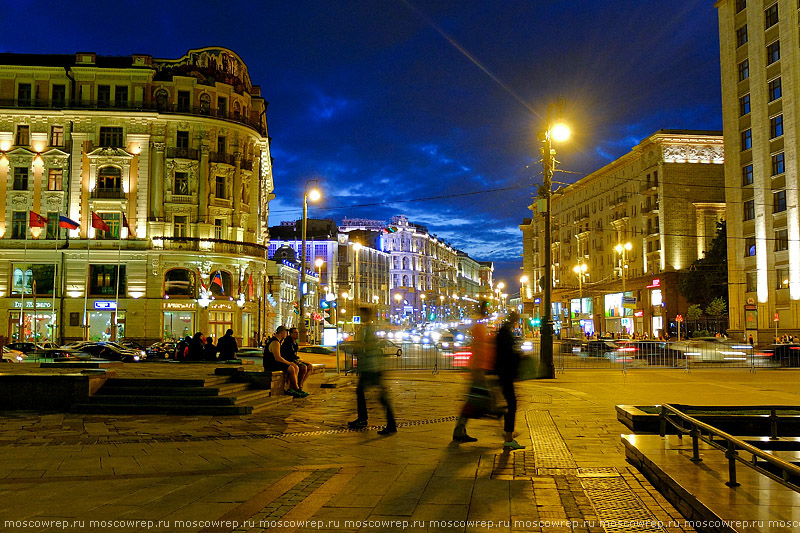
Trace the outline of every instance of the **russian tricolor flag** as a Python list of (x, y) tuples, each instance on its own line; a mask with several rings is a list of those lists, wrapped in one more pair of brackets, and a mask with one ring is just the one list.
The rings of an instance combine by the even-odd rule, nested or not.
[(76, 222), (65, 216), (59, 216), (59, 227), (74, 230), (79, 228), (80, 224)]

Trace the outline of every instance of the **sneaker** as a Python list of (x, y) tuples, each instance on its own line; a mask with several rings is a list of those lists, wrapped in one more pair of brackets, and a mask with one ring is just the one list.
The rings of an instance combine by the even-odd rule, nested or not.
[(520, 450), (525, 449), (525, 445), (521, 445), (515, 440), (511, 440), (513, 441), (507, 441), (503, 443), (503, 447), (512, 450)]
[(301, 392), (290, 388), (285, 391), (285, 394), (291, 396), (295, 398), (299, 398), (303, 397)]
[(460, 442), (476, 442), (478, 439), (465, 434), (466, 435), (456, 436), (453, 437), (453, 441)]
[(348, 427), (351, 429), (359, 429), (366, 428), (368, 424), (367, 420), (357, 419), (356, 420), (349, 422), (348, 423)]
[(397, 433), (397, 428), (394, 426), (391, 427), (387, 426), (383, 429), (378, 431), (378, 435), (383, 435), (383, 436)]
[(308, 396), (310, 394), (300, 389), (297, 390), (300, 395), (301, 398), (304, 398)]

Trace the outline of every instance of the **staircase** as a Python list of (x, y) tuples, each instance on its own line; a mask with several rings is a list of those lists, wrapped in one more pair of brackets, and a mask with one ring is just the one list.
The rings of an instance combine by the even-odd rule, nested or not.
[(77, 403), (72, 412), (98, 414), (161, 414), (184, 415), (245, 415), (265, 410), (278, 403), (291, 400), (290, 396), (271, 396), (270, 389), (252, 389), (250, 383), (241, 383), (231, 382), (231, 376), (212, 376), (203, 378), (111, 378), (92, 396), (84, 403)]

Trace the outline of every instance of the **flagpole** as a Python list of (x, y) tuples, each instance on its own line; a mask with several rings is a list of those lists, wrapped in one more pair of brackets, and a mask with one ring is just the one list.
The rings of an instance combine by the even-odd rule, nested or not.
[(57, 274), (58, 258), (58, 247), (60, 232), (60, 211), (57, 215), (58, 217), (55, 222), (55, 238), (54, 269), (52, 291), (52, 304), (51, 308), (53, 320), (52, 321), (51, 339), (48, 339), (52, 342), (55, 342), (57, 328), (56, 297)]
[(119, 298), (119, 288), (121, 273), (120, 275), (121, 263), (121, 236), (124, 218), (124, 213), (120, 211), (121, 216), (118, 228), (118, 259), (116, 275), (115, 311), (114, 312), (114, 341), (120, 340), (117, 337), (119, 331), (118, 324), (119, 306), (118, 302)]
[(19, 328), (18, 341), (24, 342), (26, 339), (24, 327), (24, 308), (25, 303), (24, 299), (26, 284), (25, 277), (26, 279), (27, 265), (27, 253), (28, 235), (30, 231), (29, 223), (30, 221), (30, 210), (29, 212), (25, 235), (24, 254), (22, 274), (21, 299)]
[(89, 262), (90, 246), (91, 239), (89, 234), (91, 225), (87, 225), (87, 248), (86, 271), (84, 293), (84, 309), (83, 314), (84, 340), (89, 340), (89, 328), (87, 311), (88, 301), (88, 294), (90, 282), (90, 264)]

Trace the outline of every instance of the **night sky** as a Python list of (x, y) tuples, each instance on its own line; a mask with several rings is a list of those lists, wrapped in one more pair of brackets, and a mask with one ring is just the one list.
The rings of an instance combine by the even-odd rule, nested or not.
[(478, 1), (417, 0), (206, 2), (57, 2), (5, 1), (0, 51), (23, 53), (69, 53), (92, 51), (102, 55), (150, 54), (155, 57), (176, 58), (193, 48), (222, 45), (238, 53), (249, 67), (250, 76), (270, 104), (268, 114), (277, 198), (271, 203), (270, 225), (301, 217), (302, 187), (308, 179), (319, 179), (325, 198), (309, 210), (309, 217), (341, 219), (347, 217), (387, 219), (402, 213), (478, 260), (495, 260), (497, 275), (516, 285), (521, 263), (521, 223), (541, 175), (536, 133), (542, 126), (548, 104), (563, 94), (574, 136), (569, 143), (556, 148), (565, 173), (556, 173), (555, 181), (572, 182), (629, 151), (640, 140), (659, 129), (721, 129), (720, 78), (717, 16), (712, 0)]

